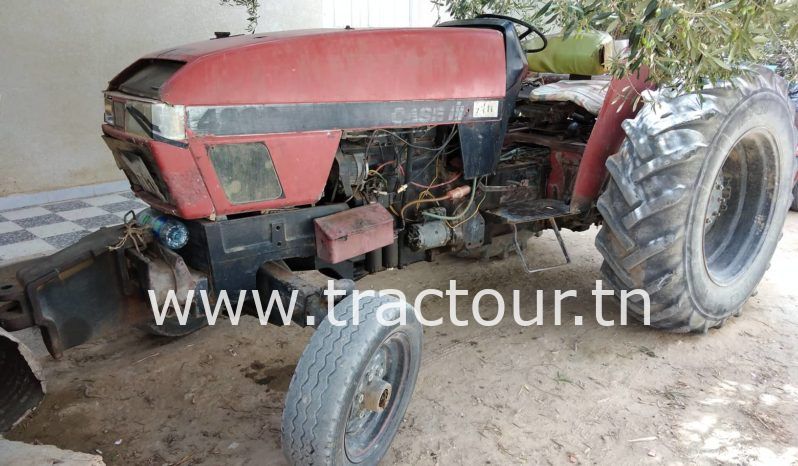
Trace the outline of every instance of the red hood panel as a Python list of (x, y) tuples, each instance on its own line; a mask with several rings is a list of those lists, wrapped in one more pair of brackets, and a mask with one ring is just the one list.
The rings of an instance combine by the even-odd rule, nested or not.
[(161, 87), (161, 99), (171, 104), (194, 105), (222, 105), (432, 100), (482, 98), (502, 98), (506, 91), (504, 39), (501, 33), (494, 30), (470, 28), (410, 28), (402, 29), (322, 30), (296, 31), (240, 36), (205, 41), (162, 51), (148, 57), (183, 61), (188, 62)]

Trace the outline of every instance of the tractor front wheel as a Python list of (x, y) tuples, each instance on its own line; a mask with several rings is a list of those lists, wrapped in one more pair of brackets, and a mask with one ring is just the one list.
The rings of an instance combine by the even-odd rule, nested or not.
[[(399, 428), (410, 401), (417, 377), (421, 358), (422, 329), (411, 307), (404, 304), (405, 323), (399, 321), (400, 303), (391, 297), (360, 297), (357, 314), (353, 310), (353, 300), (350, 295), (334, 307), (335, 319), (346, 325), (334, 325), (326, 318), (317, 329), (303, 353), (289, 386), (282, 422), (282, 446), (289, 463), (295, 465), (376, 465), (387, 451)], [(378, 311), (383, 317), (381, 323), (377, 317)]]
[[(775, 251), (792, 197), (796, 135), (793, 120), (794, 111), (783, 80), (763, 68), (739, 78), (733, 85), (704, 90), (702, 96), (690, 95), (666, 98), (643, 108), (635, 119), (623, 122), (627, 138), (620, 152), (607, 160), (610, 182), (597, 204), (605, 222), (595, 242), (604, 259), (601, 272), (614, 290), (644, 289), (650, 295), (650, 325), (678, 332), (702, 331), (722, 325), (728, 317), (737, 313), (761, 280)], [(629, 309), (637, 317), (644, 319), (644, 301), (629, 300)]]

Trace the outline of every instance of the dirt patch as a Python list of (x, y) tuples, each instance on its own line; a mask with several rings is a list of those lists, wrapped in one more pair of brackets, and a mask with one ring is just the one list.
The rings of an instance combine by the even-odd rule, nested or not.
[(259, 361), (255, 361), (247, 368), (242, 370), (247, 378), (251, 379), (257, 384), (266, 386), (275, 391), (283, 392), (287, 391), (296, 366), (295, 364), (278, 367), (270, 367)]
[[(798, 214), (791, 213), (779, 251), (757, 295), (745, 306), (743, 315), (706, 336), (665, 334), (638, 325), (606, 328), (597, 325), (592, 294), (601, 258), (592, 246), (596, 231), (564, 234), (575, 265), (529, 277), (521, 272), (518, 258), (483, 264), (451, 257), (369, 277), (359, 283), (360, 288), (400, 288), (410, 296), (427, 287), (446, 289), (451, 278), (462, 288), (495, 288), (508, 297), (517, 288), (527, 304), (534, 302), (536, 289), (545, 291), (544, 325), (521, 328), (507, 318), (495, 327), (445, 325), (425, 330), (424, 360), (414, 399), (400, 431), (384, 463), (407, 465), (466, 464), (584, 464), (737, 463), (788, 464), (798, 462), (798, 339), (798, 275)], [(297, 328), (260, 327), (253, 318), (235, 329), (223, 323), (178, 340), (155, 339), (134, 331), (69, 351), (63, 361), (44, 360), (50, 391), (40, 410), (7, 437), (40, 442), (89, 453), (100, 451), (108, 464), (285, 464), (279, 447), (281, 407), (291, 374), (311, 331)], [(551, 236), (531, 240), (529, 255), (542, 263), (556, 262), (558, 249)], [(552, 307), (553, 289), (576, 288), (580, 297), (563, 302), (563, 326), (553, 326)], [(427, 319), (448, 315), (448, 300), (428, 300)], [(470, 315), (470, 299), (458, 305), (459, 316)], [(618, 305), (606, 298), (604, 305), (616, 319)], [(482, 307), (488, 319), (496, 306), (487, 299)], [(582, 317), (583, 326), (572, 325), (576, 316)]]

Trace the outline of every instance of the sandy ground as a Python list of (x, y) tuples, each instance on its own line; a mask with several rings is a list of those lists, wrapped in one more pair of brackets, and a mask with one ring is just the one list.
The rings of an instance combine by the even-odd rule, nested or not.
[[(513, 289), (521, 289), (527, 306), (533, 306), (535, 289), (545, 290), (544, 326), (521, 328), (507, 318), (495, 328), (446, 326), (425, 329), (424, 360), (414, 399), (384, 464), (412, 465), (491, 464), (794, 464), (798, 462), (798, 233), (798, 214), (791, 212), (779, 250), (756, 296), (746, 304), (743, 315), (705, 336), (667, 334), (635, 325), (605, 328), (595, 322), (593, 288), (599, 275), (600, 256), (593, 247), (595, 231), (564, 234), (575, 264), (531, 277), (521, 272), (517, 257), (486, 264), (449, 257), (370, 277), (360, 282), (360, 288), (401, 288), (411, 296), (425, 287), (445, 289), (452, 278), (464, 289), (495, 288), (510, 297)], [(285, 464), (279, 446), (280, 413), (291, 374), (311, 331), (292, 326), (287, 328), (259, 327), (252, 318), (236, 329), (224, 323), (178, 340), (156, 339), (134, 331), (71, 350), (63, 360), (44, 362), (51, 390), (38, 412), (6, 437), (10, 439), (44, 443), (83, 452), (100, 452), (108, 464)], [(558, 249), (552, 236), (532, 240), (529, 253), (542, 263), (557, 260)], [(563, 303), (565, 326), (553, 326), (553, 290), (573, 287), (580, 295)], [(427, 318), (448, 314), (447, 300), (428, 303)], [(470, 298), (459, 306), (460, 317), (470, 314)], [(483, 314), (488, 318), (496, 306), (486, 299)], [(618, 306), (608, 299), (604, 302), (616, 319)], [(573, 326), (574, 316), (584, 316), (584, 326)]]

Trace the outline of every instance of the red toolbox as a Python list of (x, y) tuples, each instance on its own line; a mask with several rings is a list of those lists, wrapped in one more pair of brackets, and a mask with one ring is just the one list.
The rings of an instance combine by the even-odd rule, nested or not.
[(368, 204), (324, 217), (314, 219), (317, 254), (321, 259), (333, 264), (347, 260), (388, 245), (394, 243), (394, 224), (393, 217), (381, 204)]

